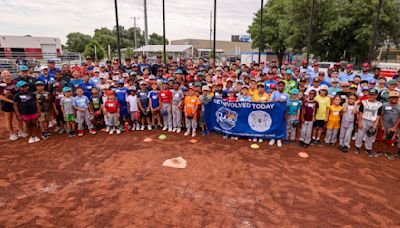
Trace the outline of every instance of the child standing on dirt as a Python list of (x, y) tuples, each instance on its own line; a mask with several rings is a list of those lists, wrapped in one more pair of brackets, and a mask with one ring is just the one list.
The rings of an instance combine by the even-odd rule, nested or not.
[(328, 92), (328, 87), (325, 85), (321, 85), (319, 90), (319, 94), (315, 99), (318, 103), (318, 107), (317, 112), (315, 117), (313, 133), (312, 143), (319, 145), (321, 145), (321, 143), (320, 139), (322, 131), (328, 119), (328, 112), (330, 105), (330, 98), (327, 96)]
[(40, 115), (40, 109), (39, 104), (36, 100), (36, 95), (29, 91), (29, 84), (24, 81), (19, 81), (16, 85), (19, 91), (14, 95), (13, 99), (14, 103), (14, 110), (16, 114), (18, 120), (23, 120), (25, 123), (27, 131), (29, 138), (28, 143), (33, 143), (41, 141), (38, 136), (39, 135), (39, 131), (37, 127), (37, 120)]
[(289, 99), (287, 104), (286, 121), (287, 119), (286, 128), (287, 136), (286, 144), (291, 143), (289, 144), (293, 145), (296, 137), (296, 131), (299, 120), (301, 108), (301, 102), (298, 98), (299, 90), (297, 89), (292, 89), (290, 92), (290, 101)]
[(197, 97), (194, 94), (194, 89), (192, 86), (188, 88), (188, 94), (185, 98), (184, 103), (185, 123), (186, 123), (187, 131), (183, 135), (188, 136), (192, 129), (192, 137), (196, 137), (197, 121), (197, 110), (199, 102)]
[(318, 103), (314, 99), (316, 95), (316, 91), (312, 89), (309, 93), (309, 94), (302, 107), (301, 121), (302, 123), (300, 141), (299, 146), (305, 148), (309, 146), (311, 141), (312, 132), (313, 124), (314, 123), (316, 110), (318, 109)]
[(90, 100), (90, 114), (91, 112), (93, 116), (94, 114), (94, 120), (93, 122), (96, 129), (96, 130), (100, 130), (103, 122), (102, 111), (101, 112), (102, 101), (101, 97), (98, 92), (98, 89), (95, 87), (91, 90), (92, 94)]
[(89, 106), (90, 102), (87, 96), (83, 95), (84, 92), (82, 88), (78, 87), (76, 91), (77, 96), (73, 98), (73, 106), (76, 111), (76, 121), (78, 124), (78, 136), (83, 136), (84, 124), (86, 124), (89, 129), (90, 134), (96, 134), (96, 131), (92, 128), (94, 127), (91, 121), (91, 115), (89, 111)]
[(329, 108), (327, 115), (328, 115), (328, 119), (326, 127), (325, 144), (329, 146), (334, 146), (336, 143), (338, 134), (340, 127), (340, 115), (343, 109), (341, 105), (340, 106), (341, 99), (339, 95), (336, 95), (333, 99), (333, 103)]
[[(37, 81), (36, 84), (36, 90), (35, 94), (37, 102), (39, 103), (40, 110), (40, 114), (39, 119), (38, 118), (40, 128), (42, 132), (42, 138), (47, 140), (49, 136), (48, 127), (51, 115), (50, 111), (52, 107), (53, 102), (49, 92), (45, 91), (45, 85), (44, 81)], [(55, 108), (54, 106), (54, 110), (56, 110)]]
[(210, 90), (209, 86), (205, 85), (203, 86), (202, 87), (202, 93), (199, 98), (199, 101), (201, 105), (201, 110), (200, 114), (199, 123), (202, 129), (202, 135), (204, 136), (209, 134), (210, 132), (207, 128), (205, 120), (205, 105), (212, 101), (212, 97), (209, 92), (210, 92)]
[(161, 121), (161, 116), (160, 114), (161, 106), (160, 104), (158, 94), (159, 96), (158, 86), (157, 82), (153, 82), (151, 86), (152, 87), (152, 91), (150, 91), (148, 95), (149, 99), (149, 104), (152, 116), (152, 124), (155, 129), (157, 129), (162, 126)]
[(164, 126), (163, 130), (167, 130), (167, 128), (169, 132), (172, 132), (172, 93), (169, 89), (168, 86), (168, 82), (169, 81), (165, 80), (162, 83), (162, 89), (159, 94), (158, 96), (160, 100), (161, 111), (163, 118), (163, 126)]
[(145, 123), (147, 123), (148, 130), (151, 130), (151, 125), (150, 121), (151, 115), (149, 103), (149, 97), (148, 95), (149, 93), (146, 88), (146, 83), (145, 81), (141, 81), (140, 84), (140, 89), (138, 92), (139, 103), (138, 104), (141, 114), (141, 126), (140, 130), (144, 130), (145, 128)]
[(138, 106), (138, 102), (136, 93), (136, 89), (134, 85), (129, 88), (130, 94), (127, 98), (128, 110), (129, 111), (132, 123), (131, 130), (140, 130), (140, 123), (139, 125), (140, 118), (140, 114)]
[(184, 95), (182, 91), (179, 87), (180, 87), (180, 83), (178, 81), (174, 81), (173, 84), (173, 89), (171, 90), (172, 94), (172, 114), (173, 128), (173, 132), (179, 133), (181, 132), (182, 122), (182, 109), (184, 97)]
[(72, 89), (69, 87), (64, 87), (62, 91), (64, 95), (65, 96), (61, 98), (60, 102), (61, 108), (66, 126), (69, 137), (74, 137), (75, 135), (75, 118), (73, 104)]
[(118, 101), (116, 99), (114, 92), (110, 91), (109, 90), (108, 97), (108, 98), (104, 105), (105, 115), (107, 116), (109, 123), (110, 129), (109, 134), (111, 135), (116, 131), (117, 135), (121, 133), (121, 130), (119, 128), (120, 122), (119, 124), (120, 105)]
[(356, 117), (358, 106), (356, 103), (357, 99), (357, 95), (352, 93), (348, 95), (347, 100), (344, 104), (343, 107), (343, 114), (341, 122), (339, 141), (339, 148), (342, 152), (346, 153), (349, 151), (352, 134), (354, 128)]

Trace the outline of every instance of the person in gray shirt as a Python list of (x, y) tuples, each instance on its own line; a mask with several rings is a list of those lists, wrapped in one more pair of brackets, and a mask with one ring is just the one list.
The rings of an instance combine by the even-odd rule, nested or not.
[(182, 108), (184, 97), (184, 95), (181, 89), (180, 88), (180, 84), (178, 81), (174, 81), (173, 85), (173, 89), (171, 90), (172, 94), (172, 110), (173, 128), (173, 132), (179, 133), (181, 132), (182, 118)]

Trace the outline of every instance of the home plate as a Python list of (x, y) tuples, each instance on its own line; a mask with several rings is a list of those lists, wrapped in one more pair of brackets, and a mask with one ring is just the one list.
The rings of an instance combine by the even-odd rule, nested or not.
[(165, 160), (163, 164), (161, 165), (164, 166), (174, 168), (186, 168), (187, 164), (187, 161), (181, 157), (178, 157), (174, 158)]
[(302, 158), (308, 158), (309, 156), (307, 153), (303, 152), (299, 152), (298, 155)]

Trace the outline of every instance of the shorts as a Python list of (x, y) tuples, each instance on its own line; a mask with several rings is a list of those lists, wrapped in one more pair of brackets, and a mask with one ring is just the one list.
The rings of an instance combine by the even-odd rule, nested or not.
[(313, 127), (322, 128), (324, 127), (325, 123), (325, 121), (323, 120), (315, 120), (313, 124)]
[(132, 121), (136, 121), (140, 120), (140, 112), (138, 111), (134, 111), (130, 113), (130, 116)]
[(24, 115), (22, 114), (20, 115), (22, 120), (25, 121), (34, 120), (38, 118), (40, 114), (36, 113), (34, 114)]
[(387, 135), (386, 137), (386, 132), (383, 130), (378, 130), (376, 140), (380, 142), (384, 142), (388, 144), (392, 144), (396, 143), (396, 139), (397, 141), (395, 134), (394, 137), (391, 139), (390, 140), (386, 139)]
[(128, 111), (127, 106), (120, 106), (120, 114), (119, 112), (120, 116), (120, 117), (124, 118), (124, 119), (128, 117), (129, 116), (129, 112)]
[(41, 112), (40, 115), (39, 120), (38, 118), (39, 122), (49, 121), (51, 113), (49, 112)]
[(152, 115), (150, 111), (147, 112), (147, 113), (140, 111), (141, 117), (151, 117)]
[(68, 122), (72, 122), (75, 121), (75, 117), (74, 114), (67, 114), (64, 116), (64, 120)]
[(329, 129), (340, 129), (340, 120), (336, 121), (328, 121), (326, 127)]
[(13, 103), (12, 103), (1, 101), (1, 110), (4, 112), (14, 112), (14, 110)]

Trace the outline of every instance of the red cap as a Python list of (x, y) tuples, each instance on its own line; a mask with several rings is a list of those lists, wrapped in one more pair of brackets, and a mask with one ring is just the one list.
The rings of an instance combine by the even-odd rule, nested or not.
[(289, 63), (290, 62), (286, 61), (285, 60), (284, 65), (289, 65)]
[(308, 64), (307, 60), (302, 60), (302, 65), (307, 65)]
[(260, 64), (265, 64), (264, 60), (263, 62), (262, 60)]
[(319, 66), (318, 62), (314, 62), (313, 65), (314, 66)]
[(276, 84), (270, 84), (269, 88), (273, 88), (276, 89)]
[(115, 93), (111, 90), (108, 90), (106, 93), (106, 95), (111, 95)]
[(276, 59), (274, 59), (270, 62), (275, 63), (277, 62)]
[(339, 67), (341, 67), (341, 64), (339, 63), (335, 63), (334, 66)]
[(331, 67), (328, 67), (328, 70), (333, 70), (333, 67), (329, 66)]
[(362, 67), (370, 67), (370, 64), (368, 63), (364, 63), (363, 62)]
[(296, 65), (297, 64), (296, 61), (293, 61), (292, 60), (291, 65)]
[(351, 64), (347, 64), (346, 67), (346, 69), (353, 69), (353, 65)]
[(295, 72), (300, 72), (300, 67), (296, 67), (295, 70)]

